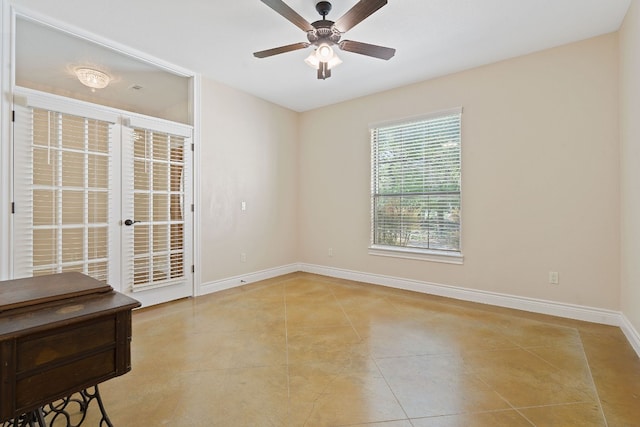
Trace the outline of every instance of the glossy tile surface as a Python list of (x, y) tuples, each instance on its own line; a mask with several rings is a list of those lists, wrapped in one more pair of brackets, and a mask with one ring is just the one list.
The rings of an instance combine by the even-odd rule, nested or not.
[[(464, 302), (303, 273), (297, 273), (222, 292), (136, 311), (133, 317), (132, 372), (100, 385), (104, 401), (115, 427), (152, 426), (332, 426), (404, 427), (459, 426), (640, 426), (640, 361), (618, 328), (604, 326)], [(89, 421), (95, 421), (96, 409), (91, 407)]]

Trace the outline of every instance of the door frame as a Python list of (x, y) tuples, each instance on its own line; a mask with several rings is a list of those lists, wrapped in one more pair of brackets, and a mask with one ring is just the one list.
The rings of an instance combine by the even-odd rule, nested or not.
[[(187, 231), (190, 247), (185, 248), (185, 277), (186, 285), (158, 287), (153, 287), (134, 291), (125, 281), (125, 262), (124, 257), (127, 251), (124, 247), (125, 242), (124, 233), (129, 232), (128, 228), (123, 225), (125, 210), (123, 199), (126, 195), (124, 191), (122, 175), (127, 168), (124, 163), (125, 157), (123, 151), (125, 143), (123, 133), (124, 128), (140, 127), (170, 133), (172, 129), (177, 133), (194, 132), (190, 126), (111, 108), (20, 87), (16, 87), (14, 94), (14, 103), (24, 107), (44, 109), (113, 123), (111, 163), (113, 202), (110, 207), (110, 232), (113, 244), (110, 262), (109, 284), (116, 290), (129, 295), (141, 301), (144, 307), (194, 295), (195, 282), (191, 267), (194, 263), (195, 213), (191, 211), (190, 206), (193, 202), (195, 193), (193, 184), (195, 180), (194, 167), (195, 156), (193, 151), (187, 150), (186, 154), (191, 156), (191, 175), (184, 178), (192, 181), (188, 184), (183, 207), (185, 216), (190, 215)], [(11, 177), (13, 181), (16, 169), (12, 161), (11, 166)], [(14, 221), (11, 221), (11, 229), (13, 234)], [(10, 265), (13, 271), (13, 258)], [(10, 244), (14, 246), (13, 237)]]
[[(13, 165), (12, 158), (13, 130), (12, 121), (13, 99), (18, 89), (15, 84), (15, 31), (16, 15), (38, 20), (51, 26), (120, 52), (144, 62), (153, 64), (164, 70), (190, 78), (189, 91), (190, 98), (188, 104), (190, 119), (193, 130), (192, 141), (194, 145), (193, 156), (193, 174), (192, 199), (195, 206), (199, 206), (200, 196), (200, 180), (201, 102), (201, 78), (200, 74), (90, 32), (84, 29), (78, 28), (31, 11), (23, 6), (13, 4), (12, 0), (0, 0), (0, 67), (11, 72), (0, 73), (0, 110), (0, 280), (14, 279), (12, 254), (13, 230), (12, 212), (13, 192)], [(194, 209), (192, 235), (192, 256), (195, 272), (192, 276), (192, 295), (196, 295), (201, 278), (200, 271), (200, 249), (199, 232), (201, 225), (198, 209)]]

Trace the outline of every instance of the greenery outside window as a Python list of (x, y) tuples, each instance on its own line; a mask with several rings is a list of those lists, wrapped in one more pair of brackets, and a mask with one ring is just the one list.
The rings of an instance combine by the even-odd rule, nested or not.
[(372, 223), (371, 238), (372, 254), (414, 257), (419, 254), (461, 258), (461, 121), (462, 109), (458, 108), (407, 121), (381, 124), (371, 128), (372, 179), (371, 202)]

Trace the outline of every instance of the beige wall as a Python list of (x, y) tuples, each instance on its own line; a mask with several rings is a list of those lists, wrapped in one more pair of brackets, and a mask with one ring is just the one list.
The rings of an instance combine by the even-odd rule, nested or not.
[[(297, 261), (297, 171), (298, 114), (209, 80), (202, 79), (202, 127), (199, 213), (200, 217), (201, 269), (201, 282), (204, 283), (290, 264)], [(247, 211), (241, 211), (241, 201), (246, 201)], [(241, 262), (240, 255), (246, 252), (246, 262)]]
[(622, 200), (621, 233), (621, 291), (622, 311), (632, 324), (636, 331), (640, 331), (640, 78), (640, 11), (640, 7), (637, 2), (633, 2), (620, 32), (620, 129), (621, 151), (621, 196)]
[[(620, 308), (619, 279), (620, 242), (619, 233), (618, 50), (617, 34), (612, 34), (304, 113), (300, 117), (300, 261), (343, 269), (616, 310)], [(369, 123), (418, 115), (459, 106), (463, 106), (463, 249), (465, 260), (462, 266), (368, 255), (370, 167), (368, 129)], [(560, 285), (548, 284), (548, 271), (559, 271)], [(328, 248), (333, 248), (333, 257), (328, 257)]]

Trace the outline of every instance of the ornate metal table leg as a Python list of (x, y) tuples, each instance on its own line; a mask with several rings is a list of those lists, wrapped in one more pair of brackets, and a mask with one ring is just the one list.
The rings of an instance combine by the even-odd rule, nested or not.
[(39, 409), (22, 415), (18, 417), (8, 421), (2, 423), (2, 427), (46, 427), (46, 422), (45, 422), (42, 410), (39, 407)]
[(0, 427), (42, 427), (53, 426), (56, 422), (56, 426), (71, 427), (78, 427), (82, 425), (86, 418), (88, 409), (90, 404), (93, 400), (97, 401), (101, 416), (99, 426), (113, 427), (104, 407), (97, 384), (90, 389), (86, 389), (52, 403), (48, 404), (43, 407), (2, 423)]
[[(47, 405), (43, 408), (44, 418), (48, 420), (50, 427), (58, 420), (58, 425), (66, 427), (78, 427), (82, 425), (86, 418), (88, 409), (91, 401), (96, 400), (98, 404), (101, 416), (99, 426), (113, 427), (104, 407), (99, 391), (98, 386), (92, 387), (93, 391), (86, 389), (60, 400)], [(81, 417), (76, 423), (72, 418), (73, 415)], [(60, 424), (60, 419), (64, 420), (64, 424)]]
[(35, 412), (39, 427), (46, 427), (46, 422), (44, 419), (44, 414), (42, 408), (38, 408)]
[(101, 419), (99, 425), (101, 427), (105, 425), (108, 427), (114, 427), (110, 420), (107, 414), (102, 401), (99, 391), (98, 384), (94, 388), (94, 392), (90, 393), (87, 389), (83, 390), (82, 392), (85, 396), (89, 398), (87, 405), (91, 400), (95, 399), (98, 403), (101, 415)]

